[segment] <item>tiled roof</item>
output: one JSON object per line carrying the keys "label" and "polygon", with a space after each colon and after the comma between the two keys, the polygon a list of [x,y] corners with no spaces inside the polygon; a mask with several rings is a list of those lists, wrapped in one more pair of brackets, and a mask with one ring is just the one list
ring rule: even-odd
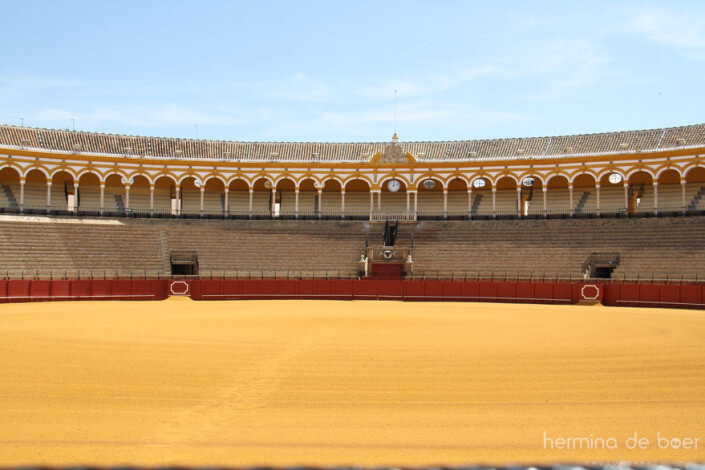
{"label": "tiled roof", "polygon": [[[221,141],[122,135],[0,125],[0,145],[62,151],[117,155],[131,155],[164,158],[248,161],[275,161],[298,162],[314,161],[331,162],[366,162],[383,149],[386,143],[255,142]],[[412,154],[420,161],[464,161],[525,158],[551,158],[581,155],[616,154],[694,147],[705,147],[705,124],[669,128],[563,136],[451,141],[401,142],[401,147]]]}

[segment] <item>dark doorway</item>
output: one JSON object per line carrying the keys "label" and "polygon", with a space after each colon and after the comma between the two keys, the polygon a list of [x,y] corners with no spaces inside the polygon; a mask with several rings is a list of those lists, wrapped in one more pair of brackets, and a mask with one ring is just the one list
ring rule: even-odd
{"label": "dark doorway", "polygon": [[599,266],[597,267],[593,267],[593,272],[591,277],[601,279],[610,279],[612,273],[615,268],[611,266]]}
{"label": "dark doorway", "polygon": [[171,252],[170,256],[171,272],[172,275],[183,276],[193,276],[198,275],[198,256],[196,252]]}

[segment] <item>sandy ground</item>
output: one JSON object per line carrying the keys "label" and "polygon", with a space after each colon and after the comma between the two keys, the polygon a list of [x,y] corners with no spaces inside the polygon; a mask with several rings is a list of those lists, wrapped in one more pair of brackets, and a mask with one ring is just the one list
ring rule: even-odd
{"label": "sandy ground", "polygon": [[[705,312],[572,306],[537,306],[512,304],[282,301],[194,302],[184,298],[159,302],[73,302],[0,305],[0,464],[137,464],[146,465],[345,464],[388,465],[630,460],[663,461],[705,460]],[[657,434],[669,438],[699,438],[697,449],[658,448]],[[581,438],[584,449],[557,449],[559,438]],[[628,449],[635,431],[649,442],[644,449]],[[585,449],[615,444],[618,449]]]}

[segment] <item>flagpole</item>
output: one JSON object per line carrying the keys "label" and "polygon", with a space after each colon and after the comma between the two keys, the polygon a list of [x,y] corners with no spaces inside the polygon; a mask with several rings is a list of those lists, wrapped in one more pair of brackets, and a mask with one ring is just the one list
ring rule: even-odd
{"label": "flagpole", "polygon": [[397,130],[397,91],[395,88],[394,95],[394,134],[396,134]]}

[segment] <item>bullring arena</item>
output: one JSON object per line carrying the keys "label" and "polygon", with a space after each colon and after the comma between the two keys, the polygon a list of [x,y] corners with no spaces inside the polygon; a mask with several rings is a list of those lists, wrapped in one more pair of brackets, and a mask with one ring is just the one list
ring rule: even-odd
{"label": "bullring arena", "polygon": [[705,125],[584,135],[450,142],[391,142],[365,144],[232,142],[115,135],[1,125],[0,130],[0,329],[0,465],[175,465],[194,466],[313,465],[410,466],[703,461],[705,456],[705,345],[705,255]]}

